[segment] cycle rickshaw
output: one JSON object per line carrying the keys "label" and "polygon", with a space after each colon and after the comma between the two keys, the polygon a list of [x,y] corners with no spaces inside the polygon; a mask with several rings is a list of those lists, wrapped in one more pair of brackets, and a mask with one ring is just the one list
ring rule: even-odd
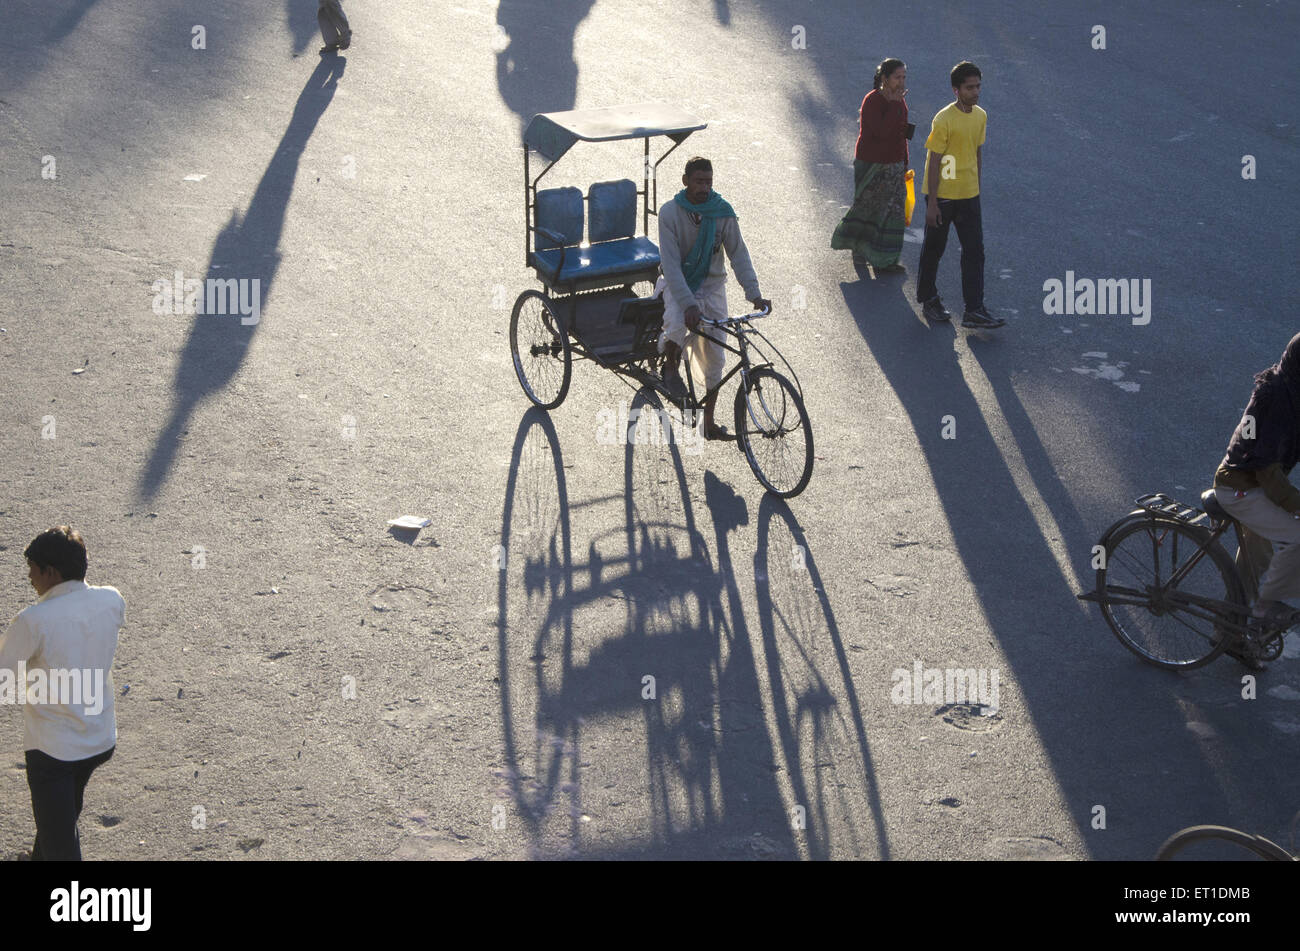
{"label": "cycle rickshaw", "polygon": [[[753,473],[768,490],[784,498],[800,494],[810,479],[814,456],[812,432],[797,376],[773,344],[752,323],[771,312],[759,311],[717,320],[701,319],[699,330],[740,358],[715,389],[697,395],[692,374],[686,373],[687,397],[675,398],[664,385],[657,339],[662,331],[663,299],[651,295],[660,265],[659,247],[649,238],[648,218],[657,212],[657,167],[690,135],[707,124],[680,109],[655,102],[635,105],[577,110],[535,115],[523,134],[525,198],[525,265],[533,270],[544,289],[521,292],[511,313],[510,342],[515,371],[527,397],[542,410],[555,409],[566,399],[574,360],[588,360],[659,394],[690,418],[737,373],[740,377],[734,407],[736,437]],[[641,190],[631,178],[590,184],[585,196],[577,186],[538,189],[538,183],[577,142],[608,142],[644,139],[644,170]],[[670,138],[672,145],[651,164],[650,138]],[[533,151],[547,163],[534,178],[530,172]],[[641,198],[641,229],[637,231],[637,198]]]}

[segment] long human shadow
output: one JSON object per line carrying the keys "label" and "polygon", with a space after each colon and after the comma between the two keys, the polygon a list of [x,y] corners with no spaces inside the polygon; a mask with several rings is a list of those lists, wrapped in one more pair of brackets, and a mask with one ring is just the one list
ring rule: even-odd
{"label": "long human shadow", "polygon": [[207,287],[208,279],[247,281],[257,292],[262,313],[258,322],[245,324],[239,314],[185,315],[193,322],[174,377],[172,414],[161,431],[139,480],[138,491],[143,499],[153,498],[164,484],[196,406],[228,385],[240,368],[260,324],[280,260],[279,244],[302,153],[318,122],[332,100],[337,84],[345,69],[345,58],[333,56],[323,58],[307,81],[298,98],[292,118],[242,217],[235,210],[213,245],[202,286]]}
{"label": "long human shadow", "polygon": [[597,0],[549,0],[545,4],[531,0],[501,0],[497,13],[497,23],[510,39],[508,45],[497,53],[496,69],[498,89],[502,100],[519,118],[521,129],[537,113],[569,110],[575,107],[579,68],[574,57],[574,37],[577,29]]}

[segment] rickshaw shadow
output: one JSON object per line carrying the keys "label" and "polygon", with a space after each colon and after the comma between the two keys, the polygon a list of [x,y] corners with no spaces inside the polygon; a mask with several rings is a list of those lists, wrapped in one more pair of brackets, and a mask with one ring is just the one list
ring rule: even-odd
{"label": "rickshaw shadow", "polygon": [[[779,742],[792,788],[793,802],[804,809],[805,839],[810,859],[831,859],[832,828],[837,837],[848,836],[847,853],[861,857],[867,848],[854,817],[869,813],[875,826],[879,858],[890,859],[889,842],[865,724],[838,624],[802,527],[785,501],[767,493],[760,504],[754,570],[761,635]],[[812,789],[804,777],[812,776]]]}
{"label": "rickshaw shadow", "polygon": [[247,282],[249,302],[257,295],[257,321],[244,325],[244,317],[234,313],[189,315],[192,325],[174,375],[172,414],[160,432],[139,479],[138,491],[143,499],[152,499],[164,484],[194,411],[202,401],[224,389],[238,373],[260,324],[261,308],[270,295],[280,261],[279,243],[302,152],[323,113],[328,108],[347,62],[343,57],[324,58],[309,77],[297,101],[292,118],[243,215],[235,211],[214,242],[202,286],[205,290],[214,279]]}
{"label": "rickshaw shadow", "polygon": [[[762,829],[763,855],[795,856],[779,792],[765,764],[774,761],[744,621],[728,638],[720,601],[722,585],[694,516],[677,442],[663,443],[664,424],[673,422],[651,390],[641,390],[630,405],[622,499],[623,527],[591,539],[585,564],[574,564],[567,487],[557,433],[548,415],[535,409],[524,415],[516,438],[503,516],[498,587],[498,661],[505,737],[504,788],[526,830],[530,857],[722,858],[747,855],[754,849],[756,822]],[[593,766],[594,753],[580,748],[584,721],[599,717],[603,725],[641,717],[645,740],[602,750],[600,770],[611,781],[603,789],[584,792],[582,766]],[[647,814],[643,835],[609,834],[581,825],[588,811],[603,814],[623,806],[632,787]],[[575,663],[574,631],[608,623],[610,602],[625,604],[621,631],[590,646],[581,663]],[[724,525],[746,522],[744,502],[733,494]],[[606,744],[608,731],[593,731],[592,744]]]}
{"label": "rickshaw shadow", "polygon": [[[830,826],[845,819],[822,784],[844,776],[813,761],[833,755],[822,740],[855,734],[877,827],[883,829],[860,715],[832,614],[824,595],[811,609],[801,600],[795,611],[821,613],[801,626],[788,624],[785,605],[804,595],[759,590],[768,669],[775,672],[781,765],[768,727],[764,694],[732,560],[730,538],[751,520],[745,500],[711,473],[705,473],[705,499],[714,530],[716,564],[693,508],[674,418],[651,390],[641,389],[629,407],[621,493],[578,504],[577,509],[622,502],[622,527],[592,536],[583,561],[574,562],[569,493],[557,432],[548,414],[534,409],[524,415],[516,437],[507,486],[499,558],[497,627],[498,669],[505,739],[502,790],[523,822],[527,852],[534,857],[665,858],[798,858],[803,854],[776,774],[787,769],[796,799],[812,812],[807,856],[828,857]],[[822,729],[839,706],[840,687],[823,689],[821,705],[794,687],[795,710],[785,712],[786,683],[799,679],[780,659],[782,633],[824,630],[828,624],[845,680],[851,729]],[[793,519],[784,505],[769,499],[763,509],[765,521]],[[811,758],[801,748],[802,726],[811,721],[816,735]],[[630,798],[643,813],[634,823],[606,824],[627,813]],[[607,637],[589,637],[616,617],[620,603],[623,616]],[[796,522],[789,533],[804,542]],[[882,834],[880,854],[889,855]]]}

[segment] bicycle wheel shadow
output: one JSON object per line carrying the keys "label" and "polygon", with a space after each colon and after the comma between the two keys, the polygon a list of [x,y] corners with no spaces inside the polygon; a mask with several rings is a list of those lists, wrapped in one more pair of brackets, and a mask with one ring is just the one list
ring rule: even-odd
{"label": "bicycle wheel shadow", "polygon": [[759,506],[757,548],[753,559],[762,645],[776,722],[776,734],[791,785],[791,800],[803,809],[807,855],[814,859],[827,859],[842,851],[858,858],[872,850],[859,830],[859,818],[868,816],[874,825],[878,858],[890,859],[890,848],[865,723],[838,623],[804,531],[786,501],[767,493]]}
{"label": "bicycle wheel shadow", "polygon": [[[570,513],[561,449],[554,425],[548,413],[533,407],[522,417],[514,444],[505,495],[501,539],[494,558],[498,574],[497,607],[498,682],[502,707],[504,765],[498,772],[534,851],[540,846],[543,832],[562,795],[569,799],[569,836],[576,834],[578,800],[576,778],[578,722],[563,705],[564,678],[572,663],[572,618],[569,602],[573,579]],[[511,591],[522,592],[522,603],[511,602]]]}

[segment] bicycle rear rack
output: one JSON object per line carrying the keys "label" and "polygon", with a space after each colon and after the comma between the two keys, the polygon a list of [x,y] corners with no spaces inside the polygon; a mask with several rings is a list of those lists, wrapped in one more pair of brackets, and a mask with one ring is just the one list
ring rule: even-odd
{"label": "bicycle rear rack", "polygon": [[1169,517],[1184,523],[1205,527],[1211,523],[1206,513],[1197,508],[1183,504],[1164,493],[1145,494],[1134,501],[1137,506],[1153,514]]}

